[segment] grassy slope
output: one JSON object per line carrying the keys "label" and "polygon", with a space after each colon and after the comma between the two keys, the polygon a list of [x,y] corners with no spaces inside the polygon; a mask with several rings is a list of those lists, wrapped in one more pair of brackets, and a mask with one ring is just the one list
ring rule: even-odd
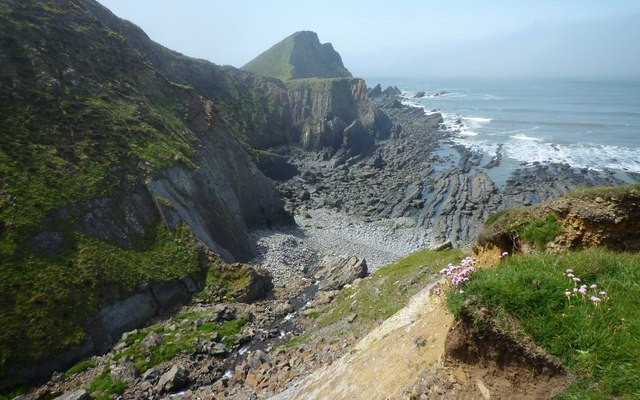
{"label": "grassy slope", "polygon": [[[316,327],[311,334],[292,340],[292,345],[310,340],[327,340],[347,334],[358,336],[365,334],[377,323],[388,318],[402,308],[412,296],[439,277],[438,271],[450,263],[457,263],[462,256],[462,252],[458,250],[451,250],[438,252],[423,250],[414,253],[389,265],[382,267],[368,278],[361,280],[359,284],[343,288],[332,302],[327,306],[311,312],[310,316],[316,318]],[[353,314],[357,315],[352,324],[341,323],[344,319]]]}
{"label": "grassy slope", "polygon": [[[561,255],[544,254],[512,257],[495,269],[482,270],[464,286],[464,293],[454,290],[450,291],[448,301],[453,313],[459,313],[463,300],[476,296],[478,303],[491,309],[500,308],[516,318],[530,337],[551,354],[559,357],[570,372],[574,373],[578,380],[560,397],[569,399],[578,398],[633,398],[640,390],[640,384],[637,378],[640,374],[640,342],[636,333],[640,331],[640,254],[616,253],[599,249],[593,249]],[[569,267],[587,285],[596,284],[600,290],[605,290],[611,298],[597,307],[587,299],[565,296],[565,290],[572,291],[574,284],[563,274]],[[590,290],[589,296],[596,293]]]}
{"label": "grassy slope", "polygon": [[264,76],[276,78],[285,81],[291,79],[292,75],[293,67],[290,62],[290,56],[295,43],[294,35],[286,38],[282,41],[276,44],[242,67],[241,69]]}
{"label": "grassy slope", "polygon": [[[560,398],[635,398],[640,390],[640,342],[636,333],[640,330],[640,253],[620,253],[602,249],[589,249],[558,255],[538,253],[507,258],[498,268],[480,271],[464,288],[464,294],[451,289],[448,294],[449,307],[458,314],[464,301],[472,298],[490,309],[505,311],[518,320],[528,335],[551,354],[559,357],[568,370],[576,375],[577,381]],[[554,212],[544,210],[543,205],[519,209],[506,210],[489,217],[486,224],[490,232],[503,231],[541,249],[562,230]],[[620,198],[632,191],[640,190],[639,184],[607,188],[593,188],[576,190],[568,194],[567,198],[579,198],[597,205],[596,198]],[[590,290],[586,298],[564,295],[582,284],[597,284],[597,291],[605,290],[609,299],[596,308],[588,299],[593,295],[599,296],[595,290]],[[581,281],[577,286],[564,275],[566,269],[572,269]]]}

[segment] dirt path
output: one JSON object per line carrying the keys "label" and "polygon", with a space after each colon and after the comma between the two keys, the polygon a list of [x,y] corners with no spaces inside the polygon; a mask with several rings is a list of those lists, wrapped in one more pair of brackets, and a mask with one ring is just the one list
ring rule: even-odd
{"label": "dirt path", "polygon": [[271,399],[375,399],[398,398],[405,387],[418,379],[420,372],[437,362],[442,362],[447,332],[453,321],[452,315],[445,310],[442,297],[430,295],[431,284],[413,297],[408,305],[358,342],[350,352],[331,365],[326,366],[297,382],[292,383],[288,389]]}

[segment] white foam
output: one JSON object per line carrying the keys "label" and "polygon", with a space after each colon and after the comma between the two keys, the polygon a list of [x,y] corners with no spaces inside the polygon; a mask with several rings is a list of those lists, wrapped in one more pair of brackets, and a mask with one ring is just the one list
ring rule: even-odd
{"label": "white foam", "polygon": [[523,132],[529,132],[534,131],[540,129],[540,127],[538,126],[533,126],[535,127],[527,128],[517,129],[509,131],[503,131],[498,134],[503,135],[509,135],[518,133]]}
{"label": "white foam", "polygon": [[562,145],[532,141],[519,140],[506,142],[503,148],[505,156],[524,162],[543,162],[566,163],[573,167],[598,170],[609,169],[614,169],[640,173],[640,149],[606,145],[594,145],[578,144]]}
{"label": "white foam", "polygon": [[[462,116],[458,114],[440,111],[443,118],[443,128],[449,130],[454,134],[452,141],[457,144],[463,145],[475,152],[481,152],[487,154],[494,154],[496,147],[500,142],[504,141],[502,151],[504,157],[520,162],[530,163],[537,162],[565,163],[575,168],[584,168],[597,170],[610,169],[640,173],[640,148],[577,143],[561,145],[547,142],[544,138],[531,136],[524,133],[541,129],[537,126],[500,132],[485,128],[492,122],[491,118],[479,116]],[[409,106],[422,108],[427,115],[432,113],[425,105],[418,103],[419,99],[413,99],[414,93],[404,92],[402,103]],[[455,92],[450,92],[443,95],[453,97],[461,94]]]}
{"label": "white foam", "polygon": [[408,99],[405,99],[400,102],[404,105],[405,105],[416,108],[421,108],[426,110],[424,106],[420,104],[415,102]]}
{"label": "white foam", "polygon": [[510,136],[510,138],[518,140],[526,141],[541,142],[542,142],[542,139],[534,137],[531,137],[524,134],[516,134],[518,135],[514,135]]}
{"label": "white foam", "polygon": [[462,117],[462,120],[475,122],[476,123],[486,124],[491,122],[492,120],[491,118],[477,117]]}

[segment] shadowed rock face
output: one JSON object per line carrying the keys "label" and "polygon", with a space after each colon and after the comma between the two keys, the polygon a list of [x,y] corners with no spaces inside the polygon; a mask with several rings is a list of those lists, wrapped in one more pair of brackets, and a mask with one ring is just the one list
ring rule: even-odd
{"label": "shadowed rock face", "polygon": [[290,62],[292,66],[292,79],[317,77],[324,78],[351,77],[351,73],[346,69],[342,62],[341,56],[334,49],[331,43],[320,44],[317,33],[308,31],[304,31],[294,34],[295,42],[290,57]]}

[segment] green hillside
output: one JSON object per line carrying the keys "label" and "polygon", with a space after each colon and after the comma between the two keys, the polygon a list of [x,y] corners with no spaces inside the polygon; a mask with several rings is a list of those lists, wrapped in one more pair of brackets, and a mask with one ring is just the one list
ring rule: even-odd
{"label": "green hillside", "polygon": [[321,44],[316,34],[308,31],[300,31],[284,39],[242,67],[242,69],[259,75],[276,78],[285,81],[292,79],[307,78],[328,78],[351,77],[350,73],[344,66],[340,56],[329,43]]}

